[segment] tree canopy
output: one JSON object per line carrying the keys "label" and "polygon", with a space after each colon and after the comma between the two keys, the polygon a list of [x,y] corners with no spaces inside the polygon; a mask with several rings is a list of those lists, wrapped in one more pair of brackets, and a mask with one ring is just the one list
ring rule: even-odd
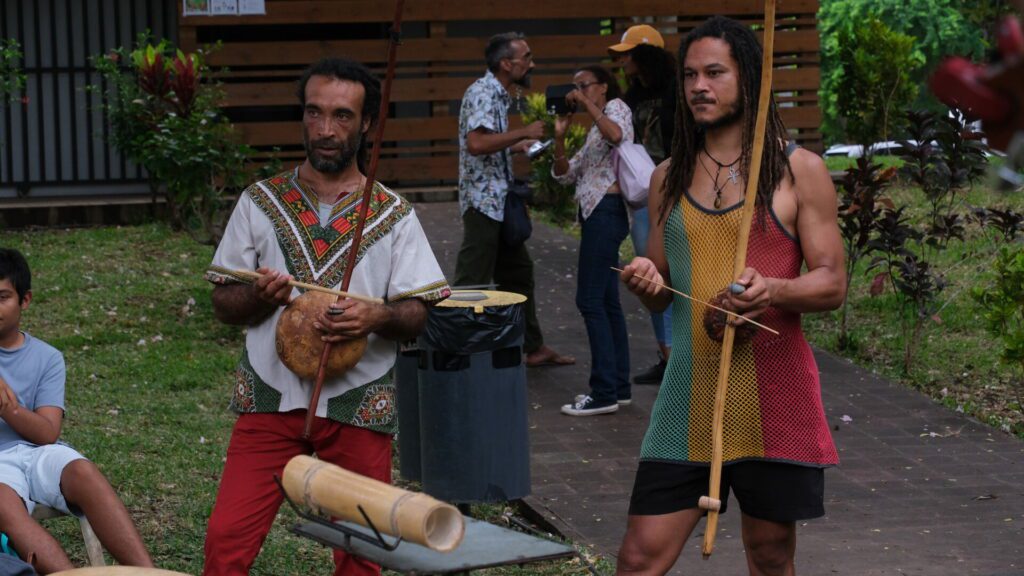
{"label": "tree canopy", "polygon": [[[855,28],[864,25],[873,18],[877,18],[891,30],[913,37],[912,55],[914,60],[924,63],[909,78],[916,86],[923,86],[928,76],[946,55],[956,54],[978,60],[982,59],[989,46],[989,31],[998,16],[1008,10],[1005,0],[821,0],[818,16],[821,40],[822,72],[821,103],[825,118],[824,132],[827,139],[835,140],[841,136],[836,96],[841,74],[840,55],[842,38],[853,38],[851,33]],[[936,100],[924,89],[920,89],[915,107],[934,107]]]}

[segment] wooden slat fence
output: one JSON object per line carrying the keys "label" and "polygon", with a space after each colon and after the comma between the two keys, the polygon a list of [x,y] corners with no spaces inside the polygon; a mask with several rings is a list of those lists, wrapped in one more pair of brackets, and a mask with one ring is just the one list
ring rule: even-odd
{"label": "wooden slat fence", "polygon": [[[457,117],[460,100],[466,88],[485,72],[483,49],[490,34],[510,30],[525,32],[536,62],[531,91],[543,92],[547,85],[570,82],[572,72],[581,65],[607,62],[607,49],[627,27],[641,21],[657,27],[665,35],[669,50],[676,50],[683,35],[710,15],[723,14],[757,25],[762,17],[762,0],[557,0],[521,0],[517,2],[486,0],[407,0],[391,114],[384,137],[379,179],[403,187],[451,185],[458,179]],[[385,35],[395,8],[392,2],[377,0],[266,0],[267,15],[254,16],[181,17],[178,36],[184,50],[220,41],[223,46],[209,57],[211,66],[228,68],[217,75],[226,87],[228,113],[247,141],[265,151],[276,147],[287,165],[303,158],[295,83],[303,68],[323,56],[343,56],[360,61],[381,72],[386,54]],[[819,43],[815,17],[819,0],[780,0],[777,20],[775,89],[784,120],[802,146],[821,151],[821,115],[817,94],[820,76]],[[520,122],[515,106],[512,113],[513,127]]]}

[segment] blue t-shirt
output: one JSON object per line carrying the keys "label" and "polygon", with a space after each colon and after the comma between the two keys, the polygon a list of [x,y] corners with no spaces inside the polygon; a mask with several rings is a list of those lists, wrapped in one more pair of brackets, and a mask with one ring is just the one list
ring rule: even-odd
{"label": "blue t-shirt", "polygon": [[[22,407],[31,410],[44,406],[52,406],[64,409],[64,398],[66,371],[63,356],[57,349],[27,333],[23,333],[25,340],[21,347],[10,349],[0,348],[0,376],[13,391]],[[17,444],[31,444],[0,418],[0,451]]]}

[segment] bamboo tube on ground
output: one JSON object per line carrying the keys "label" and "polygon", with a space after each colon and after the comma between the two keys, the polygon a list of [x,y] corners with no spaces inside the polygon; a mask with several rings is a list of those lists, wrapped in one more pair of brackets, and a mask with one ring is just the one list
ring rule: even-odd
{"label": "bamboo tube on ground", "polygon": [[455,507],[422,493],[415,493],[354,473],[332,464],[301,454],[291,459],[284,469],[282,483],[289,498],[320,513],[325,513],[343,520],[366,526],[365,520],[357,507],[361,505],[372,523],[380,532],[422,545],[439,552],[451,552],[461,543],[465,529],[462,515]]}

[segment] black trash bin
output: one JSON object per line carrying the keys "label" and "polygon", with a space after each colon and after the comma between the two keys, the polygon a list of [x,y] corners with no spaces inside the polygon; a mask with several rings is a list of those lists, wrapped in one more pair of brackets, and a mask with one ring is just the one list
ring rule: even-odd
{"label": "black trash bin", "polygon": [[524,313],[522,304],[526,297],[505,292],[483,291],[456,291],[452,297],[431,310],[425,331],[419,338],[419,406],[421,479],[424,492],[446,501],[457,503],[499,502],[521,498],[530,493],[526,376],[523,358]]}
{"label": "black trash bin", "polygon": [[417,482],[421,481],[420,440],[418,370],[420,351],[416,342],[412,340],[411,345],[403,344],[399,348],[394,371],[395,375],[396,397],[398,413],[399,432],[397,440],[399,456],[399,473],[406,480]]}

